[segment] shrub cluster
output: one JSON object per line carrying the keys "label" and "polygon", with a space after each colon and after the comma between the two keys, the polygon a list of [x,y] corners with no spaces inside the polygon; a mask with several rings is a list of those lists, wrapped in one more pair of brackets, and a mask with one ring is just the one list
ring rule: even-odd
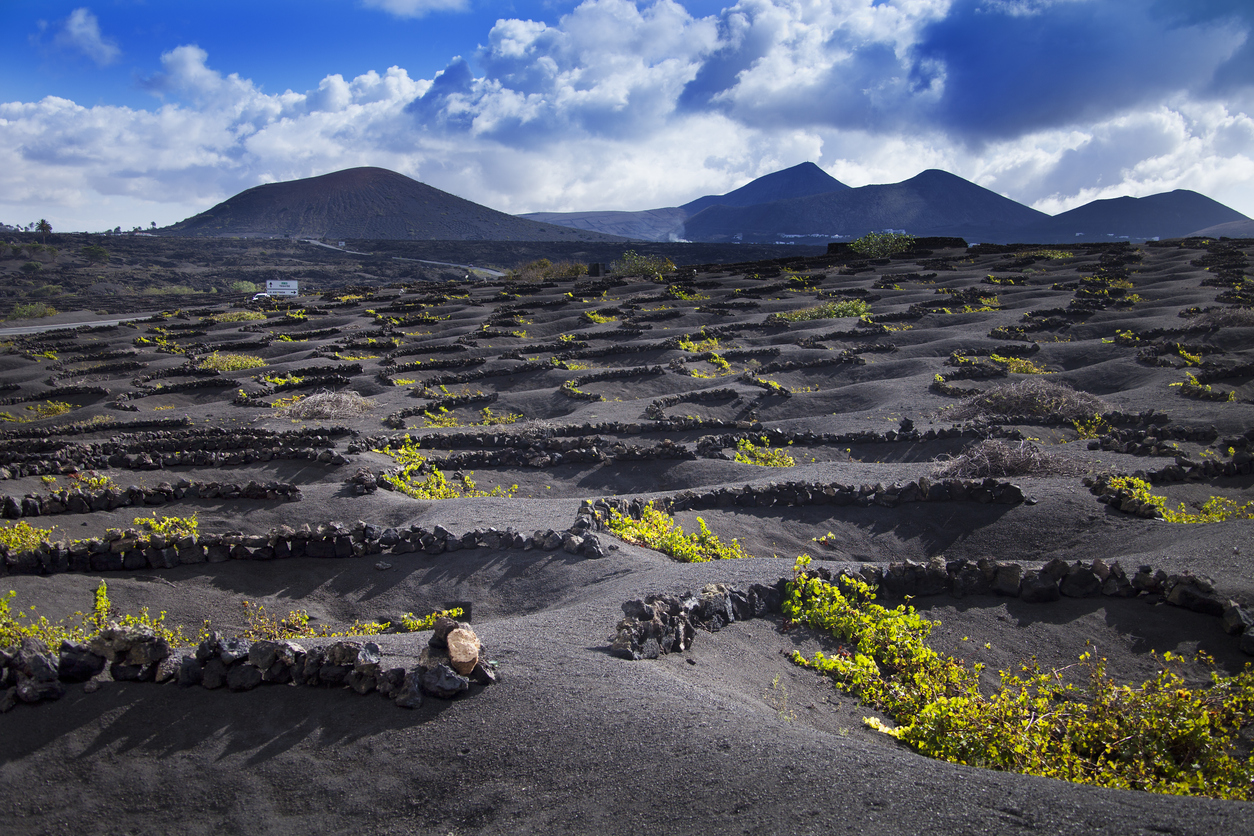
{"label": "shrub cluster", "polygon": [[681,526],[667,513],[649,505],[644,508],[639,521],[612,508],[608,526],[612,532],[627,542],[660,551],[678,561],[687,563],[706,562],[714,560],[753,557],[742,548],[736,539],[727,544],[708,529],[703,519],[697,518],[699,531],[687,535]]}
{"label": "shrub cluster", "polygon": [[1045,671],[1034,663],[1023,666],[1020,674],[1001,672],[1000,686],[987,695],[979,689],[980,664],[969,667],[928,647],[926,639],[937,622],[927,621],[908,605],[890,609],[874,603],[874,590],[860,579],[842,576],[833,584],[805,572],[809,557],[799,557],[782,607],[789,622],[828,632],[845,645],[832,657],[819,652],[809,659],[794,651],[792,661],[832,677],[837,687],[893,718],[895,728],[873,717],[863,721],[925,755],[954,763],[1057,778],[1107,787],[1248,800],[1254,787],[1254,760],[1245,755],[1241,734],[1254,721],[1254,670],[1228,677],[1213,673],[1210,687],[1193,689],[1167,666],[1179,658],[1167,653],[1156,676],[1138,686],[1119,685],[1106,674],[1104,661],[1086,653],[1073,668],[1085,675],[1079,678],[1066,669]]}

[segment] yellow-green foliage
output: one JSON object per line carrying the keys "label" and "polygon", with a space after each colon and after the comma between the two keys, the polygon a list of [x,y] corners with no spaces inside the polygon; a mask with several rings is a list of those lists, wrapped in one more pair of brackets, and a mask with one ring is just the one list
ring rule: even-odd
{"label": "yellow-green foliage", "polygon": [[687,563],[706,562],[713,560],[752,557],[739,544],[737,538],[726,544],[708,529],[703,519],[697,518],[699,531],[692,534],[685,534],[681,526],[668,514],[650,504],[644,508],[641,519],[636,520],[612,510],[609,527],[612,532],[627,542],[660,551],[678,561]]}
{"label": "yellow-green foliage", "polygon": [[1206,501],[1198,511],[1192,511],[1181,502],[1176,509],[1166,508],[1166,498],[1153,494],[1150,484],[1142,478],[1130,476],[1119,476],[1108,479],[1107,486],[1116,491],[1126,491],[1137,503],[1154,505],[1160,509],[1163,519],[1171,523],[1192,524],[1208,523],[1244,519],[1254,519],[1254,501],[1241,504],[1225,497],[1213,496]]}
{"label": "yellow-green foliage", "polygon": [[423,412],[424,419],[423,428],[506,425],[515,423],[524,417],[517,413],[494,413],[491,409],[486,407],[480,410],[481,420],[477,422],[461,422],[453,412],[443,406],[434,413],[429,410]]}
{"label": "yellow-green foliage", "polygon": [[257,379],[261,382],[274,386],[283,385],[291,385],[298,384],[304,381],[304,377],[294,375],[289,372],[282,374],[273,373],[259,375]]}
{"label": "yellow-green foliage", "polygon": [[709,299],[709,296],[695,292],[688,291],[678,285],[670,284],[666,286],[666,291],[667,296],[673,299],[683,301],[699,301]]}
{"label": "yellow-green foliage", "polygon": [[1036,375],[1053,373],[1037,366],[1029,360],[1016,357],[1008,357],[995,354],[991,354],[990,360],[1004,367],[1008,372],[1020,374],[1031,374]]}
{"label": "yellow-green foliage", "polygon": [[335,638],[347,636],[378,635],[390,627],[389,623],[355,621],[347,628],[336,630],[331,625],[310,626],[310,617],[305,610],[293,610],[281,618],[272,617],[265,610],[265,606],[244,600],[242,604],[247,625],[240,636],[252,641],[266,640],[277,641],[311,638]]}
{"label": "yellow-green foliage", "polygon": [[617,317],[610,315],[603,315],[599,314],[594,311],[585,311],[583,315],[589,322],[596,324],[604,324],[615,321]]}
{"label": "yellow-green foliage", "polygon": [[69,412],[74,408],[68,402],[52,401],[47,401],[43,403],[27,406],[26,409],[35,412],[35,419],[41,419],[59,416]]}
{"label": "yellow-green foliage", "polygon": [[25,612],[12,606],[17,593],[11,590],[6,596],[0,596],[0,649],[18,644],[26,637],[36,638],[55,651],[62,641],[79,642],[89,641],[111,623],[123,627],[146,627],[173,646],[190,644],[191,640],[179,626],[169,627],[164,623],[167,614],[163,611],[153,618],[146,607],[137,614],[117,614],[108,599],[106,582],[102,581],[95,591],[92,611],[86,614],[79,612],[55,622],[39,615],[34,604]]}
{"label": "yellow-green foliage", "polygon": [[221,372],[238,371],[267,365],[265,360],[257,356],[215,352],[200,361],[197,368],[204,369],[213,369]]}
{"label": "yellow-green foliage", "polygon": [[518,413],[495,413],[489,408],[486,407],[480,410],[481,418],[480,424],[484,426],[503,425],[514,424],[523,418],[523,415]]}
{"label": "yellow-green foliage", "polygon": [[423,412],[424,419],[423,424],[424,428],[442,428],[462,426],[454,413],[445,407],[439,407],[437,411],[433,413],[430,409]]}
{"label": "yellow-green foliage", "polygon": [[266,319],[266,314],[258,311],[231,311],[212,315],[209,318],[216,323],[231,323],[249,321],[262,321]]}
{"label": "yellow-green foliage", "polygon": [[463,475],[458,483],[450,483],[441,470],[429,466],[426,459],[418,450],[419,445],[408,434],[398,447],[391,445],[375,451],[388,455],[401,466],[396,474],[385,474],[380,477],[396,489],[415,499],[432,500],[493,496],[502,497],[511,497],[516,493],[518,486],[513,484],[509,489],[499,486],[487,492],[479,490],[469,475]]}
{"label": "yellow-green foliage", "polygon": [[691,337],[687,335],[680,338],[677,342],[678,347],[684,351],[694,353],[701,353],[713,350],[719,348],[720,340],[716,337],[708,337],[704,331],[695,336],[701,337],[700,341],[696,341]]}
{"label": "yellow-green foliage", "polygon": [[914,245],[915,240],[913,236],[900,233],[876,233],[872,232],[857,239],[850,244],[851,249],[865,256],[875,258],[887,257],[893,254],[910,250]]}
{"label": "yellow-green foliage", "polygon": [[717,353],[711,353],[707,360],[711,365],[715,366],[720,375],[729,375],[734,373],[730,363]]}
{"label": "yellow-green foliage", "polygon": [[1168,384],[1172,387],[1181,387],[1181,394],[1196,399],[1224,402],[1236,402],[1235,390],[1225,393],[1220,390],[1215,390],[1211,385],[1201,383],[1191,372],[1185,371],[1186,381]]}
{"label": "yellow-green foliage", "polygon": [[1096,439],[1101,435],[1109,432],[1114,428],[1101,414],[1095,414],[1092,418],[1085,420],[1076,420],[1072,422],[1078,434],[1080,439]]}
{"label": "yellow-green foliage", "polygon": [[69,474],[69,478],[77,483],[79,487],[94,491],[97,491],[118,488],[112,477],[91,470],[78,473],[73,473]]}
{"label": "yellow-green foliage", "polygon": [[36,548],[43,542],[50,542],[51,530],[46,530],[33,527],[27,522],[19,520],[19,521],[0,527],[0,543],[8,552],[13,553],[24,551]]}
{"label": "yellow-green foliage", "polygon": [[151,517],[134,517],[133,525],[139,526],[152,533],[159,534],[169,540],[196,535],[198,531],[197,511],[189,518],[166,516],[158,518],[155,511]]}
{"label": "yellow-green foliage", "polygon": [[437,611],[422,617],[415,617],[413,613],[406,613],[401,616],[400,622],[404,632],[418,632],[433,629],[436,621],[442,617],[455,619],[464,614],[463,608],[453,608],[447,610]]}
{"label": "yellow-green foliage", "polygon": [[770,318],[793,322],[845,317],[862,316],[870,312],[870,304],[858,298],[826,302],[812,307],[773,314]]}
{"label": "yellow-green foliage", "polygon": [[895,729],[872,717],[865,721],[922,754],[955,763],[1044,776],[1114,788],[1248,800],[1254,786],[1254,759],[1244,754],[1240,733],[1254,718],[1254,672],[1225,677],[1213,673],[1210,687],[1193,689],[1166,666],[1179,658],[1167,653],[1158,675],[1138,686],[1119,685],[1106,674],[1104,661],[1084,653],[1077,667],[1087,675],[1076,683],[1066,669],[1043,671],[1034,663],[1023,666],[1021,675],[1001,672],[1001,685],[987,696],[979,689],[980,664],[969,667],[928,647],[925,640],[937,622],[927,621],[908,605],[890,609],[873,603],[874,590],[859,579],[841,577],[835,585],[804,573],[809,557],[801,556],[782,611],[789,621],[829,633],[848,647],[831,658],[820,652],[809,660],[794,650],[792,661],[830,676],[838,687],[894,718]]}
{"label": "yellow-green foliage", "polygon": [[740,439],[737,443],[735,461],[746,464],[769,467],[793,467],[796,463],[794,458],[779,448],[772,448],[765,437],[760,437],[761,446],[755,446],[750,439]]}

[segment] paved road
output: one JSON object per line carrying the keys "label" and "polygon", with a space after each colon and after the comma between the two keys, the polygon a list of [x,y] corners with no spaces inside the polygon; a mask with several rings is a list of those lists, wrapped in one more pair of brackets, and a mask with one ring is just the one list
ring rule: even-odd
{"label": "paved road", "polygon": [[[493,277],[504,277],[505,273],[493,269],[471,265],[393,256],[393,260],[412,262],[465,269],[470,272],[482,274]],[[353,251],[330,245],[311,239],[301,239],[306,243],[343,253],[367,256],[372,254],[357,251]]]}
{"label": "paved road", "polygon": [[19,335],[38,333],[55,330],[70,330],[85,326],[93,327],[117,325],[125,322],[152,316],[152,312],[146,312],[119,318],[107,318],[86,320],[77,322],[67,323],[46,324],[4,328],[0,328],[0,338]]}

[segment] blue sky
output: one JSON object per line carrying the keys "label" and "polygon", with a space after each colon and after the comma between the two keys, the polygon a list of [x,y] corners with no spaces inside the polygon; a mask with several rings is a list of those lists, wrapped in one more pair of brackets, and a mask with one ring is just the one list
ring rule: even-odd
{"label": "blue sky", "polygon": [[614,0],[487,2],[480,0],[216,0],[4,1],[0,3],[0,221],[24,224],[42,217],[65,230],[172,223],[251,186],[366,164],[391,168],[458,195],[509,212],[662,207],[733,189],[756,177],[809,159],[851,186],[896,181],[940,167],[1051,214],[1099,198],[1193,188],[1254,217],[1254,4],[1241,0],[746,0],[734,3]]}

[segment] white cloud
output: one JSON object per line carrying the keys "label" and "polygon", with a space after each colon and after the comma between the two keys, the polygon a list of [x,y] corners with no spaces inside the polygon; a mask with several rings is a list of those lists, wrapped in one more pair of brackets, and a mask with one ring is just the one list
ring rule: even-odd
{"label": "white cloud", "polygon": [[103,36],[96,16],[86,6],[73,10],[53,40],[55,44],[62,47],[76,50],[84,54],[99,66],[107,66],[116,62],[121,57],[121,50],[114,41]]}
{"label": "white cloud", "polygon": [[[929,116],[954,82],[939,63],[922,79],[912,76],[915,45],[949,9],[948,0],[743,0],[716,16],[697,18],[670,0],[642,4],[623,0],[586,0],[555,23],[500,19],[471,61],[454,60],[433,79],[414,79],[400,66],[347,78],[332,72],[303,92],[266,93],[253,80],[215,69],[203,48],[185,43],[161,55],[161,71],[142,83],[162,100],[150,109],[80,105],[62,98],[0,104],[0,221],[46,216],[60,229],[173,223],[257,183],[306,177],[362,164],[391,168],[463,197],[508,212],[652,208],[683,203],[703,194],[726,192],[769,172],[811,159],[850,186],[900,181],[926,168],[943,168],[1052,214],[1094,198],[1191,188],[1254,216],[1254,127],[1248,94],[1210,102],[1180,90],[1114,110],[1091,122],[1042,125],[978,143],[948,132]],[[1045,21],[1051,3],[1014,3],[1014,13]]]}
{"label": "white cloud", "polygon": [[363,5],[367,7],[378,8],[400,17],[413,18],[423,16],[431,12],[446,11],[464,11],[468,6],[468,0],[362,0]]}

